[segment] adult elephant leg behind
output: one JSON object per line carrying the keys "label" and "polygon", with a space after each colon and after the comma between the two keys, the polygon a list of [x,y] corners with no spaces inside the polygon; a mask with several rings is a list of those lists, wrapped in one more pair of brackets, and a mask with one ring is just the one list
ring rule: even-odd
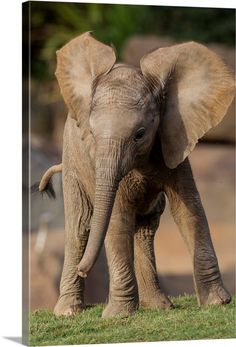
{"label": "adult elephant leg behind", "polygon": [[183,163],[178,166],[169,176],[168,182],[166,183],[165,190],[169,200],[172,214],[178,226],[187,245],[193,262],[194,282],[199,305],[218,304],[225,304],[230,302],[231,298],[224,286],[222,281],[217,259],[213,246],[207,221],[200,197],[193,178],[191,168],[187,158]]}
{"label": "adult elephant leg behind", "polygon": [[150,214],[136,217],[136,228],[134,242],[134,255],[135,273],[138,285],[139,305],[148,308],[155,308],[168,309],[174,307],[169,299],[162,291],[160,287],[156,267],[154,249],[154,236],[159,225],[160,217],[164,210],[165,206],[165,197],[163,192],[161,192],[158,197],[157,204],[153,211]]}
{"label": "adult elephant leg behind", "polygon": [[138,299],[137,286],[135,278],[133,261],[134,221],[134,215],[130,212],[126,210],[118,209],[114,205],[113,213],[110,222],[108,231],[105,240],[105,246],[107,259],[109,270],[110,283],[109,288],[109,301],[103,312],[103,317],[108,317],[120,315],[125,316],[133,314],[136,310],[138,306]]}
{"label": "adult elephant leg behind", "polygon": [[68,172],[66,173],[63,172],[63,186],[64,194],[65,216],[65,255],[60,287],[60,295],[53,312],[57,315],[72,315],[78,313],[84,308],[84,279],[79,276],[77,270],[77,265],[80,261],[83,255],[88,239],[90,222],[92,211],[92,206],[82,186],[73,173]]}

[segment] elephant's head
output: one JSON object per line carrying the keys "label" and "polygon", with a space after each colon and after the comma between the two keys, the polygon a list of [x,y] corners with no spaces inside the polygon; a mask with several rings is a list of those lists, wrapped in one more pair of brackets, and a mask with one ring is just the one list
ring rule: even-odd
{"label": "elephant's head", "polygon": [[163,155],[166,166],[172,169],[178,166],[188,155],[192,151],[198,140],[206,132],[221,121],[234,97],[234,82],[229,72],[223,63],[216,55],[201,44],[190,42],[156,50],[144,56],[140,63],[140,69],[121,64],[115,64],[116,57],[113,49],[95,40],[90,33],[86,33],[71,41],[60,50],[57,55],[58,61],[56,74],[65,101],[69,109],[70,115],[83,126],[89,127],[94,137],[96,145],[96,186],[94,208],[90,234],[84,255],[79,265],[79,274],[84,278],[93,265],[95,261],[106,234],[116,194],[120,180],[131,170],[145,164],[158,132],[161,142]]}

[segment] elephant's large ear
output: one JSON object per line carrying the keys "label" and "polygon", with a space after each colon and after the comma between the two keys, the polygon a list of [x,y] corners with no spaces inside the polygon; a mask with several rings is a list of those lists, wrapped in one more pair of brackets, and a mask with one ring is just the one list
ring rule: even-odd
{"label": "elephant's large ear", "polygon": [[109,72],[113,66],[116,60],[114,49],[98,41],[92,36],[90,32],[86,32],[70,41],[57,52],[57,65],[56,74],[63,97],[69,109],[71,116],[80,122],[87,118],[89,113],[91,101],[92,89],[92,82],[98,77]]}
{"label": "elephant's large ear", "polygon": [[160,135],[163,154],[166,165],[170,168],[174,168],[184,160],[194,148],[198,140],[211,128],[219,123],[224,116],[234,97],[234,80],[227,68],[218,56],[203,45],[194,42],[191,42],[158,49],[146,55],[141,60],[140,65],[144,75],[153,77],[162,84],[166,94],[164,105],[164,110],[160,125]]}

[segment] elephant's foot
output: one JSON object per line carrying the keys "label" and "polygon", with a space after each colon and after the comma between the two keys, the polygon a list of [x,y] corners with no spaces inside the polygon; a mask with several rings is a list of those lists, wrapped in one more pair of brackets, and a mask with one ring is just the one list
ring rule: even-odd
{"label": "elephant's foot", "polygon": [[74,298],[73,296],[63,296],[59,298],[56,305],[54,309],[54,314],[57,316],[71,316],[79,313],[84,309],[84,305],[82,301]]}
{"label": "elephant's foot", "polygon": [[164,293],[160,292],[159,292],[154,295],[149,297],[140,298],[140,306],[144,308],[157,309],[162,309],[166,310],[169,309],[173,309],[174,307],[173,303],[170,300]]}
{"label": "elephant's foot", "polygon": [[103,318],[114,317],[114,316],[127,317],[135,313],[137,309],[138,305],[136,302],[130,302],[123,304],[125,303],[115,302],[109,302],[103,311],[102,316]]}
{"label": "elephant's foot", "polygon": [[199,291],[198,300],[199,305],[203,306],[206,305],[221,305],[230,303],[231,299],[231,297],[227,290],[226,290],[222,284],[214,284],[207,288],[207,289],[202,287]]}

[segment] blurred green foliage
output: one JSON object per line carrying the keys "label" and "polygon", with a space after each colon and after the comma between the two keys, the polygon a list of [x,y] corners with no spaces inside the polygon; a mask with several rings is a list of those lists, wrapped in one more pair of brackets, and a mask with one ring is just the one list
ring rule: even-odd
{"label": "blurred green foliage", "polygon": [[202,42],[219,42],[234,46],[235,34],[235,10],[227,9],[190,8],[176,7],[123,5],[107,4],[63,3],[43,2],[34,1],[30,3],[31,21],[31,59],[32,75],[35,79],[42,80],[48,80],[54,78],[53,74],[55,66],[55,51],[72,38],[83,32],[92,30],[98,39],[108,44],[113,43],[117,50],[118,57],[124,41],[131,36],[137,34],[155,34],[161,36],[167,36],[171,37],[177,41],[192,40],[196,40]]}

